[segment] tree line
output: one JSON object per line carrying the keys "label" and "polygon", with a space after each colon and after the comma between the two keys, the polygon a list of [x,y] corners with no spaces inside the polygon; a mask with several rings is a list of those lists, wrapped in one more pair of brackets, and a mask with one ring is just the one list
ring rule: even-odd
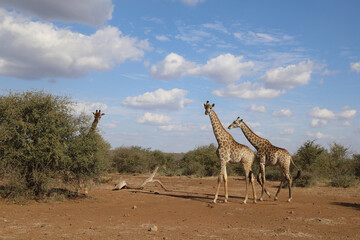
{"label": "tree line", "polygon": [[[82,182],[90,180],[97,182],[101,181],[101,177],[110,172],[139,174],[151,172],[156,166],[160,166],[159,173],[167,176],[180,175],[194,175],[199,177],[218,176],[220,166],[216,153],[216,145],[212,144],[198,147],[185,153],[165,153],[161,151],[137,146],[119,147],[113,150],[97,131],[90,134],[91,118],[87,115],[74,115],[72,107],[75,103],[68,97],[56,96],[40,91],[28,91],[20,93],[9,92],[6,96],[0,96],[0,196],[7,199],[23,198],[28,199],[37,199],[46,197],[53,189],[66,188],[76,188]],[[302,176],[294,185],[303,187],[311,186],[318,182],[323,182],[334,187],[350,187],[358,184],[360,177],[360,154],[350,154],[349,149],[337,143],[331,143],[328,150],[310,139],[302,145],[293,156],[296,165],[302,169]],[[243,170],[241,164],[228,164],[228,175],[243,175]],[[266,178],[270,180],[281,180],[280,171],[276,168],[268,168]],[[253,167],[255,173],[259,172],[259,164],[255,161]]]}

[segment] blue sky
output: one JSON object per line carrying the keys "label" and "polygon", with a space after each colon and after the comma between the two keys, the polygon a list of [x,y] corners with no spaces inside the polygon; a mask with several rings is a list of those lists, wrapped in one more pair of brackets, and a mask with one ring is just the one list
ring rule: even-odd
{"label": "blue sky", "polygon": [[[73,111],[89,113],[99,108],[106,113],[99,125],[101,133],[113,148],[134,145],[170,152],[185,152],[199,146],[216,142],[211,127],[209,117],[204,115],[202,104],[208,100],[215,105],[214,109],[225,127],[239,116],[259,135],[270,140],[274,145],[286,148],[292,154],[307,140],[314,140],[325,147],[335,142],[350,148],[351,153],[360,153],[360,121],[359,117],[360,61],[359,1],[335,1],[329,0],[307,1],[284,1],[150,0],[68,0],[58,1],[36,0],[0,0],[0,73],[1,95],[8,91],[43,90],[57,95],[70,96],[77,104]],[[239,128],[229,131],[238,142],[250,146]]]}

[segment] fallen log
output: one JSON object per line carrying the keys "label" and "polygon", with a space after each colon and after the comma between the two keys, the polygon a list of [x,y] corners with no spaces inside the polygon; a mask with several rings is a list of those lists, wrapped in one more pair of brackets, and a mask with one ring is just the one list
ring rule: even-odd
{"label": "fallen log", "polygon": [[128,184],[126,181],[121,178],[118,181],[115,185],[113,189],[114,192],[114,190],[129,189],[139,189],[139,190],[143,189],[146,184],[152,182],[159,183],[162,188],[166,191],[168,191],[161,181],[156,179],[153,179],[155,176],[157,172],[159,167],[157,166],[154,171],[150,176],[150,177],[144,180],[140,185],[136,186]]}

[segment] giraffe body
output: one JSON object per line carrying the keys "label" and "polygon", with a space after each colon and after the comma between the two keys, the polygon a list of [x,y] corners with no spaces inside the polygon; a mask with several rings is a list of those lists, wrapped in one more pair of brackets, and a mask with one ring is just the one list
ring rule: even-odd
{"label": "giraffe body", "polygon": [[[290,174],[290,167],[291,161],[295,165],[289,152],[285,149],[277,147],[271,144],[269,140],[260,137],[253,132],[246,124],[243,120],[238,117],[233,123],[229,125],[228,129],[235,128],[240,128],[250,143],[256,148],[257,152],[257,158],[259,162],[260,166],[260,171],[259,176],[261,176],[260,183],[262,187],[262,192],[260,198],[261,202],[263,197],[264,191],[270,198],[270,195],[265,186],[265,166],[279,166],[280,171],[283,177],[281,181],[277,192],[275,196],[275,200],[277,200],[284,180],[288,181],[289,189],[289,197],[288,202],[290,202],[292,198],[291,188],[292,182],[292,178]],[[297,178],[298,178],[300,174],[300,170],[299,172]]]}
{"label": "giraffe body", "polygon": [[220,165],[221,165],[217,188],[213,202],[216,203],[220,187],[222,181],[224,181],[225,195],[225,202],[227,202],[228,198],[227,176],[226,165],[228,163],[241,163],[244,167],[246,186],[246,191],[245,198],[243,203],[246,203],[248,198],[248,185],[250,181],[252,185],[253,194],[254,198],[254,202],[256,202],[256,196],[252,174],[251,169],[255,156],[252,150],[248,147],[244,145],[237,143],[233,138],[224,128],[221,123],[216,114],[212,109],[214,105],[210,105],[207,101],[207,103],[203,105],[205,109],[205,115],[209,115],[215,136],[218,143],[217,155],[220,161]]}

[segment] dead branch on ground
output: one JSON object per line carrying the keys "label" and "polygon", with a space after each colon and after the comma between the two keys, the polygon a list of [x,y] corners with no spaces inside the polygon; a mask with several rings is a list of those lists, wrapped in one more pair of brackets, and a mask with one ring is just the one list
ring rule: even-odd
{"label": "dead branch on ground", "polygon": [[145,179],[140,185],[136,186],[128,184],[126,181],[121,178],[118,181],[118,182],[113,189],[113,190],[130,189],[139,189],[139,190],[143,189],[146,184],[150,182],[152,182],[159,183],[162,188],[166,191],[168,191],[165,186],[164,186],[160,180],[154,179],[153,179],[157,172],[159,167],[157,166],[154,171],[149,178]]}

